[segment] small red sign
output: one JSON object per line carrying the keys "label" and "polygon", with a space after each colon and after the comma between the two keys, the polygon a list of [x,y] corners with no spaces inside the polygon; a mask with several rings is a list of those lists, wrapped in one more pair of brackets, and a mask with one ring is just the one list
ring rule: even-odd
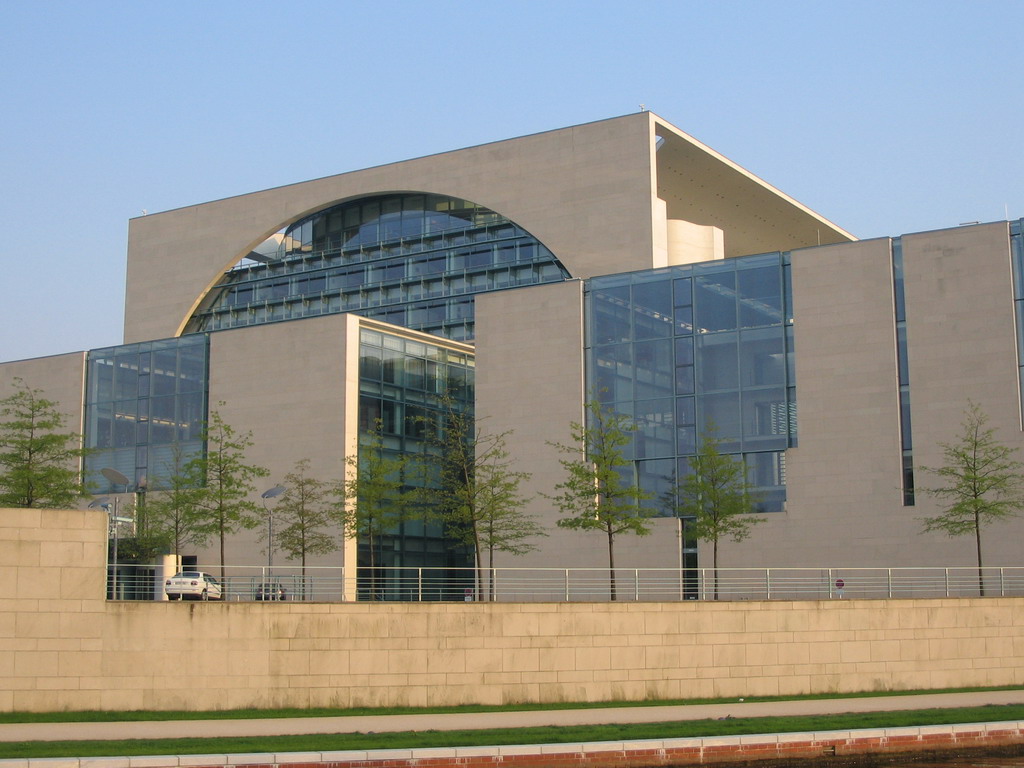
{"label": "small red sign", "polygon": [[836,588],[837,590],[841,590],[845,587],[845,583],[843,579],[837,579],[835,583]]}

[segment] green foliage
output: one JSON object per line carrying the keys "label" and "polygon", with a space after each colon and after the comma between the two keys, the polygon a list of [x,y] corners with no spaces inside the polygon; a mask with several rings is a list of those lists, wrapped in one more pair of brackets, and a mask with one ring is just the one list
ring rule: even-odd
{"label": "green foliage", "polygon": [[16,391],[0,401],[0,507],[72,508],[86,492],[81,483],[80,460],[88,452],[81,447],[81,435],[64,431],[65,420],[57,402],[44,398],[42,390],[30,388],[21,378],[14,378],[12,385]]}
{"label": "green foliage", "polygon": [[410,492],[406,491],[404,477],[409,465],[409,456],[388,450],[384,443],[382,423],[378,419],[373,429],[362,438],[356,453],[346,456],[345,462],[347,466],[346,479],[333,488],[339,503],[335,506],[345,537],[367,542],[370,555],[369,563],[371,583],[371,597],[376,597],[377,565],[377,553],[381,536],[399,525],[406,517],[406,506],[412,501]]}
{"label": "green foliage", "polygon": [[422,460],[429,461],[436,455],[437,486],[427,490],[428,500],[446,526],[446,533],[462,543],[473,547],[477,570],[483,569],[483,554],[488,554],[488,568],[493,568],[495,551],[519,555],[532,551],[537,547],[529,540],[546,534],[541,526],[523,509],[527,501],[519,487],[531,475],[514,469],[506,445],[510,432],[485,433],[470,414],[458,410],[450,399],[444,399],[444,421],[441,426],[429,421],[426,425],[426,438],[435,450]]}
{"label": "green foliage", "polygon": [[916,490],[938,499],[941,509],[938,515],[921,518],[924,531],[941,531],[951,537],[974,535],[981,592],[984,596],[982,545],[981,533],[984,526],[1017,515],[1024,507],[1024,484],[1021,477],[1022,463],[1012,458],[1018,449],[1003,445],[995,439],[995,429],[987,426],[988,418],[978,405],[969,401],[961,426],[961,433],[955,442],[942,444],[945,465],[936,468],[920,467],[924,471],[938,478],[941,484],[931,487],[920,487]]}
{"label": "green foliage", "polygon": [[718,564],[719,542],[725,538],[737,542],[748,538],[754,525],[763,522],[763,518],[755,516],[757,499],[747,482],[745,467],[741,459],[720,452],[721,440],[715,436],[713,426],[709,426],[702,437],[697,454],[688,459],[692,472],[677,484],[672,494],[674,515],[685,520],[687,536],[712,543],[714,599],[718,600]]}
{"label": "green foliage", "polygon": [[689,518],[687,533],[694,538],[713,543],[713,568],[718,568],[718,542],[727,538],[737,543],[748,538],[754,525],[763,522],[763,518],[755,517],[757,499],[747,482],[745,466],[740,459],[720,452],[721,440],[715,436],[713,429],[709,429],[703,436],[696,455],[688,459],[692,470],[676,487],[674,512],[678,517]]}
{"label": "green foliage", "polygon": [[332,524],[332,509],[328,502],[329,490],[326,483],[309,475],[309,459],[302,459],[296,463],[293,471],[285,475],[283,484],[286,490],[274,507],[275,521],[281,525],[275,536],[274,544],[284,551],[288,560],[299,560],[305,575],[307,556],[325,554],[336,550],[340,544],[325,529]]}
{"label": "green foliage", "polygon": [[642,501],[652,497],[624,477],[632,472],[631,462],[625,458],[624,449],[631,441],[632,424],[628,418],[605,407],[594,398],[586,404],[587,424],[571,423],[571,443],[548,443],[567,456],[559,461],[565,472],[565,480],[555,486],[556,494],[549,497],[564,516],[556,522],[560,527],[578,530],[603,532],[607,538],[611,599],[616,600],[614,548],[615,536],[622,534],[645,535],[650,534],[649,519],[655,511],[642,505]]}
{"label": "green foliage", "polygon": [[251,433],[238,434],[234,428],[225,422],[217,410],[212,410],[203,433],[206,450],[205,454],[194,458],[186,465],[186,476],[190,478],[197,490],[192,503],[196,515],[193,527],[198,536],[216,536],[219,541],[220,575],[224,578],[225,544],[227,537],[242,528],[253,528],[262,521],[263,509],[249,498],[256,492],[254,480],[270,474],[266,468],[245,462],[245,451],[253,445]]}
{"label": "green foliage", "polygon": [[176,444],[172,448],[170,460],[163,468],[163,477],[161,481],[153,484],[163,486],[166,490],[146,494],[146,515],[148,536],[163,543],[172,554],[180,556],[189,546],[204,546],[209,540],[211,534],[208,528],[202,526],[202,518],[196,507],[202,481],[194,467],[189,467],[181,446]]}

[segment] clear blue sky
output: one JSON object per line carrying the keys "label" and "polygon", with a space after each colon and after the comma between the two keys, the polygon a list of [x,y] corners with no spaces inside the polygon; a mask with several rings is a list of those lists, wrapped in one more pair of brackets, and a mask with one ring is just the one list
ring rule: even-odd
{"label": "clear blue sky", "polygon": [[115,1],[7,0],[0,4],[0,180],[3,286],[0,361],[94,348],[121,342],[127,222],[131,217],[312,178],[629,113],[643,105],[859,237],[874,237],[1024,216],[1024,77],[1024,1],[821,0],[806,2],[540,0],[472,2],[293,0]]}

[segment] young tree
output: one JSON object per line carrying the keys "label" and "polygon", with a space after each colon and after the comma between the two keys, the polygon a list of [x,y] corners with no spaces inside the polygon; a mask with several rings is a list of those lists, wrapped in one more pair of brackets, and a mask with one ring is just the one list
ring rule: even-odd
{"label": "young tree", "polygon": [[193,459],[186,465],[186,472],[197,488],[194,503],[197,519],[195,529],[200,536],[216,536],[219,542],[220,576],[224,580],[225,544],[227,537],[242,528],[252,528],[259,524],[262,511],[258,504],[249,498],[256,490],[253,480],[269,475],[267,468],[246,463],[245,452],[253,443],[251,433],[238,434],[234,428],[225,422],[217,410],[212,410],[203,433],[206,449],[206,453]]}
{"label": "young tree", "polygon": [[409,461],[409,456],[388,451],[384,443],[382,423],[378,420],[373,429],[360,443],[356,453],[346,456],[345,461],[348,468],[348,477],[334,489],[338,499],[336,507],[345,537],[366,543],[369,551],[370,599],[377,599],[378,566],[377,557],[381,537],[405,520],[405,507],[411,495],[406,491],[404,477]]}
{"label": "young tree", "polygon": [[12,381],[15,392],[0,401],[0,506],[15,507],[70,508],[85,494],[80,475],[79,461],[88,452],[81,447],[81,435],[65,431],[65,420],[57,402],[44,398],[42,390],[30,388],[20,377]]}
{"label": "young tree", "polygon": [[566,474],[565,480],[554,487],[558,494],[549,497],[564,516],[556,522],[560,527],[587,531],[592,530],[604,532],[607,540],[611,600],[617,600],[614,552],[615,537],[620,534],[646,535],[650,533],[649,519],[655,512],[641,503],[652,496],[624,478],[631,470],[631,463],[625,457],[623,448],[630,443],[633,428],[628,418],[605,407],[595,399],[586,404],[587,424],[571,423],[571,444],[549,443],[568,457],[558,460]]}
{"label": "young tree", "polygon": [[154,484],[163,486],[165,490],[150,492],[147,496],[146,511],[148,535],[166,545],[174,555],[180,557],[189,546],[204,546],[210,538],[210,533],[201,530],[201,521],[197,513],[196,504],[200,490],[197,484],[198,476],[188,471],[188,462],[180,446],[176,443],[172,448],[172,455],[164,468],[164,478]]}
{"label": "young tree", "polygon": [[301,564],[302,581],[304,586],[308,556],[326,554],[339,548],[338,542],[325,530],[332,522],[331,509],[328,503],[328,487],[326,483],[308,475],[310,459],[303,459],[297,462],[293,471],[285,475],[284,482],[285,492],[277,503],[274,512],[281,525],[274,544],[284,551],[288,560],[299,560]]}
{"label": "young tree", "polygon": [[924,471],[938,478],[942,484],[934,487],[923,487],[918,490],[939,500],[941,508],[939,514],[921,519],[924,531],[941,531],[952,537],[973,534],[975,541],[980,596],[985,596],[981,532],[985,525],[1017,515],[1024,507],[1024,484],[1021,477],[1022,463],[1012,458],[1017,449],[1003,445],[994,438],[995,428],[987,427],[988,417],[975,402],[969,402],[965,412],[960,435],[954,443],[941,443],[946,464],[937,468],[921,467]]}
{"label": "young tree", "polygon": [[493,599],[493,572],[495,551],[519,555],[536,549],[529,539],[547,535],[539,524],[523,510],[527,500],[521,495],[520,486],[531,475],[514,470],[506,445],[509,431],[495,434],[484,432],[472,416],[455,408],[450,400],[445,400],[444,422],[439,431],[432,423],[428,429],[428,439],[434,443],[438,457],[438,487],[431,493],[440,517],[458,540],[474,548],[478,587],[482,583],[483,556],[486,551],[490,574],[488,595]]}
{"label": "young tree", "polygon": [[721,441],[710,428],[702,437],[697,454],[689,459],[692,472],[676,485],[674,511],[677,516],[690,519],[686,532],[695,539],[711,542],[713,551],[714,599],[719,598],[718,573],[719,541],[727,537],[736,543],[749,537],[753,526],[764,521],[755,515],[757,500],[746,479],[746,469],[741,459],[720,452]]}

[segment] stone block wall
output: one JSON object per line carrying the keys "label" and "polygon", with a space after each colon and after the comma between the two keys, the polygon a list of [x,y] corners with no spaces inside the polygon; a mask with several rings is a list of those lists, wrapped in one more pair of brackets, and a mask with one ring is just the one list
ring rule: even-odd
{"label": "stone block wall", "polygon": [[103,585],[105,532],[103,513],[95,511],[0,510],[0,577],[12,588],[0,597],[0,711],[103,710],[207,710],[262,707],[369,706],[699,698],[1024,684],[1024,614],[1020,598],[910,600],[614,603],[223,603],[105,602]]}

